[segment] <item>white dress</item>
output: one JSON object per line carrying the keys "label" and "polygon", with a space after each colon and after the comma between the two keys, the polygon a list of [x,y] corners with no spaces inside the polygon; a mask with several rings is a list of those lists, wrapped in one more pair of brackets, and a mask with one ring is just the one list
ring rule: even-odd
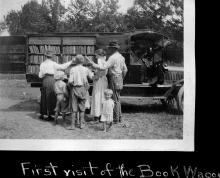
{"label": "white dress", "polygon": [[100,121],[105,122],[113,122],[113,117],[114,101],[112,99],[108,99],[108,100],[103,101],[102,105],[103,109],[102,107],[102,112]]}
{"label": "white dress", "polygon": [[[93,115],[95,117],[99,117],[101,115],[102,109],[102,103],[104,100],[104,90],[107,89],[108,85],[107,76],[106,78],[107,70],[103,71],[101,71],[97,70],[95,77],[99,77],[99,79],[95,81],[93,81],[92,101],[91,102],[91,115]],[[104,57],[98,59],[98,64],[101,68],[106,62],[106,58]]]}

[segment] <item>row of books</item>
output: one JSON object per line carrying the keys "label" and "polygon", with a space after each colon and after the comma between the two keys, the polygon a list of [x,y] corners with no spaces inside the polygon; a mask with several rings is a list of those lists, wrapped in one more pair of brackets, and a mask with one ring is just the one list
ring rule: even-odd
{"label": "row of books", "polygon": [[[36,74],[38,75],[39,73],[40,63],[44,61],[44,56],[38,55],[31,55],[30,58],[29,64],[27,68],[27,73],[32,74]],[[74,64],[75,57],[74,56],[66,55],[68,56],[64,56],[62,62],[63,63],[71,61],[73,61]],[[55,60],[58,64],[59,62],[59,57],[57,56]],[[93,56],[88,56],[89,59],[93,60]],[[87,64],[87,62],[89,61],[85,60],[85,64]],[[33,64],[35,65],[30,65]],[[36,65],[37,64],[39,65]]]}
{"label": "row of books", "polygon": [[40,67],[39,65],[28,65],[27,69],[27,73],[32,74],[37,74],[38,76]]}
{"label": "row of books", "polygon": [[[63,63],[65,63],[70,61],[74,61],[75,60],[75,56],[68,55],[64,55],[66,56],[63,56]],[[86,56],[90,59],[93,60],[93,56]],[[85,63],[89,63],[88,62],[85,57]]]}
{"label": "row of books", "polygon": [[63,49],[63,53],[66,54],[87,54],[89,55],[94,54],[94,46],[64,46]]}
{"label": "row of books", "polygon": [[[94,46],[64,46],[63,49],[63,53],[66,54],[87,54],[89,55],[94,54]],[[58,54],[62,53],[61,52],[60,46],[41,45],[30,45],[29,48],[29,52],[32,53],[44,53],[48,50],[50,50],[54,51],[54,53]]]}
{"label": "row of books", "polygon": [[[29,63],[32,64],[41,64],[45,59],[46,58],[42,55],[30,55],[29,58]],[[53,60],[58,63],[59,63],[59,57],[58,56],[54,56]]]}
{"label": "row of books", "polygon": [[[42,55],[30,55],[29,58],[29,64],[41,64],[45,59],[46,58]],[[62,62],[63,63],[70,62],[68,61],[73,61],[75,60],[75,56],[68,55],[64,56],[63,56],[60,60],[58,56],[54,56],[53,60],[58,63]],[[93,56],[88,56],[88,59],[89,57],[92,61],[93,60]],[[89,63],[88,62],[85,57],[85,63]]]}
{"label": "row of books", "polygon": [[56,46],[44,45],[40,45],[38,46],[34,45],[30,45],[29,48],[30,53],[44,53],[48,50],[52,50],[54,53],[59,54],[61,50],[60,51],[60,46]]}

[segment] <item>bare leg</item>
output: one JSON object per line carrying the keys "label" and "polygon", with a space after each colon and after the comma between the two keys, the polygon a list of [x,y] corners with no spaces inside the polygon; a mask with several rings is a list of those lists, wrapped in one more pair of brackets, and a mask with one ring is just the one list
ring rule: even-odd
{"label": "bare leg", "polygon": [[77,113],[75,112],[73,112],[71,116],[71,123],[69,127],[66,128],[69,130],[74,130],[75,128],[75,120],[77,117]]}
{"label": "bare leg", "polygon": [[64,121],[65,120],[66,114],[64,113],[62,113],[62,117]]}
{"label": "bare leg", "polygon": [[104,130],[102,131],[107,132],[106,122],[103,122],[103,126]]}
{"label": "bare leg", "polygon": [[84,128],[85,126],[85,119],[84,121],[85,113],[84,112],[80,112],[79,115],[79,125],[80,129]]}
{"label": "bare leg", "polygon": [[58,121],[58,112],[55,112],[54,125],[56,125]]}
{"label": "bare leg", "polygon": [[111,130],[112,124],[112,122],[110,122],[108,123],[108,127],[107,131]]}

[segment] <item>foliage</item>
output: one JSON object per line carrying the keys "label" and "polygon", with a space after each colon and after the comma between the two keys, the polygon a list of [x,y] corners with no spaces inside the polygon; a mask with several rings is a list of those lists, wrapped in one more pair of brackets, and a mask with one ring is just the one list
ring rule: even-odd
{"label": "foliage", "polygon": [[0,24],[0,31],[7,29],[7,26],[5,22],[3,21],[1,21]]}
{"label": "foliage", "polygon": [[58,30],[59,24],[59,19],[62,14],[64,14],[65,9],[58,0],[52,0],[42,1],[42,4],[40,4],[35,0],[31,0],[24,5],[20,11],[10,11],[7,15],[5,20],[10,32],[14,34],[35,33],[33,32],[39,33],[54,32]]}
{"label": "foliage", "polygon": [[6,25],[8,26],[10,34],[17,34],[22,33],[21,25],[20,20],[21,12],[17,12],[13,10],[6,16]]}
{"label": "foliage", "polygon": [[135,0],[134,6],[130,9],[128,11],[125,17],[126,22],[129,29],[149,29],[167,34],[170,37],[177,40],[182,40],[183,38],[183,0],[156,0],[158,1],[152,0]]}
{"label": "foliage", "polygon": [[5,21],[9,29],[12,34],[22,34],[30,32],[42,33],[53,32],[123,32],[138,29],[149,29],[163,33],[175,40],[179,41],[183,41],[183,0],[135,0],[133,7],[128,10],[126,14],[118,13],[119,5],[119,0],[71,0],[67,9],[61,4],[60,0],[42,0],[41,4],[35,0],[31,0],[24,5],[20,11],[12,11],[7,14]]}

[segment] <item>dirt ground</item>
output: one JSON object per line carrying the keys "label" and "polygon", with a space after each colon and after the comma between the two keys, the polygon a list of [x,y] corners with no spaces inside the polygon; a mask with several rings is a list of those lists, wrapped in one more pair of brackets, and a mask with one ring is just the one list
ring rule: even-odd
{"label": "dirt ground", "polygon": [[32,88],[27,83],[23,75],[18,76],[8,75],[1,75],[0,76],[0,138],[2,139],[6,138],[15,139],[183,139],[183,115],[179,114],[175,109],[167,110],[158,101],[146,99],[133,99],[123,98],[122,100],[123,124],[114,124],[111,130],[107,133],[103,133],[101,123],[93,122],[93,118],[89,115],[86,116],[86,126],[84,129],[66,130],[64,121],[59,117],[58,125],[54,126],[52,121],[46,121],[39,119],[39,102],[40,92],[39,88]]}

